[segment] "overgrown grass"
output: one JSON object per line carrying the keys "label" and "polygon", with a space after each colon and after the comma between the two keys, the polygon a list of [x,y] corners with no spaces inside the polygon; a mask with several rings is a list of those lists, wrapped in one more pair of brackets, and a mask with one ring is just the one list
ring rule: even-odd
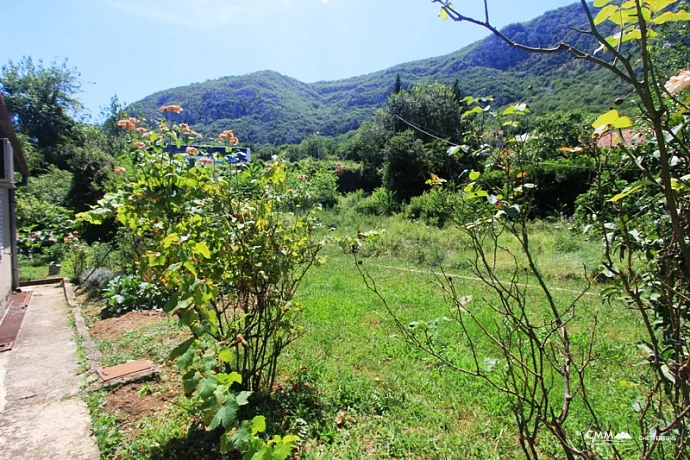
{"label": "overgrown grass", "polygon": [[[271,400],[264,402],[263,412],[271,422],[268,432],[289,432],[301,435],[300,458],[521,458],[509,407],[504,398],[482,382],[451,370],[401,341],[390,317],[377,297],[366,289],[351,257],[333,246],[325,250],[329,262],[310,271],[297,295],[306,308],[300,321],[307,333],[289,348],[282,359],[280,380]],[[472,279],[470,268],[471,255],[457,230],[430,227],[396,218],[359,217],[357,222],[335,214],[326,214],[326,225],[335,227],[335,234],[350,234],[375,228],[387,230],[384,237],[366,252],[365,264],[378,283],[381,290],[403,321],[426,320],[448,316],[448,308],[429,269],[443,265],[448,272],[467,277],[454,280],[456,288],[479,303],[493,301],[485,286]],[[607,424],[613,432],[626,431],[637,437],[636,415],[631,404],[641,395],[643,367],[636,365],[641,359],[634,344],[643,336],[634,314],[619,304],[603,305],[594,284],[591,295],[584,296],[578,308],[578,318],[571,326],[571,337],[576,346],[584,346],[590,333],[594,314],[600,315],[595,351],[597,359],[589,370],[589,396]],[[194,430],[193,416],[186,411],[183,396],[167,409],[126,428],[101,409],[106,393],[93,394],[91,404],[99,445],[106,456],[118,455],[122,458],[153,458],[176,450],[171,446],[208,441]],[[593,269],[598,263],[598,243],[589,242],[560,223],[534,223],[532,245],[550,285],[561,290],[553,292],[558,303],[565,306],[585,284],[582,274],[583,263]],[[127,359],[147,357],[161,363],[181,333],[177,326],[164,320],[121,335],[117,340],[99,342],[107,363],[115,364]],[[436,339],[448,357],[462,363],[469,355],[455,324],[441,320]],[[575,406],[568,426],[584,433],[590,428],[582,407]],[[528,289],[528,298],[536,316],[545,308],[538,289]],[[479,351],[489,358],[499,355],[476,329]],[[545,453],[558,451],[545,436],[540,447]],[[168,378],[179,378],[171,371]]]}
{"label": "overgrown grass", "polygon": [[18,261],[20,281],[29,281],[48,278],[49,264],[43,260],[36,258],[31,258],[20,256]]}
{"label": "overgrown grass", "polygon": [[[409,458],[504,458],[519,455],[511,415],[504,399],[482,382],[460,374],[441,366],[433,359],[401,342],[390,318],[374,295],[364,290],[353,262],[347,257],[334,254],[328,264],[315,270],[303,286],[299,298],[308,306],[303,319],[308,333],[290,349],[284,362],[289,376],[306,374],[321,396],[321,402],[333,419],[341,410],[354,420],[339,429],[329,442],[320,442],[320,428],[316,426],[310,434],[311,443],[304,457],[343,458],[359,458],[365,456]],[[634,315],[619,306],[603,306],[597,296],[587,296],[579,309],[580,318],[573,328],[573,341],[584,345],[590,331],[591,319],[595,311],[600,314],[600,330],[595,351],[599,359],[591,368],[590,396],[614,430],[634,432],[636,416],[630,403],[639,395],[634,391],[626,390],[620,381],[639,381],[641,370],[630,366],[639,361],[634,343],[642,336]],[[404,321],[429,320],[449,315],[432,276],[378,267],[370,261],[366,263],[390,303]],[[461,362],[469,355],[466,346],[461,342],[455,324],[441,321],[438,340],[447,355]],[[491,301],[481,283],[460,279],[454,282],[458,290],[479,300]],[[584,432],[590,427],[580,407],[573,415],[571,426]],[[576,294],[556,291],[557,301],[563,304]],[[487,342],[479,340],[479,348],[490,358],[495,356]],[[530,300],[536,309],[543,308],[536,288]],[[572,282],[554,282],[554,286],[569,289],[574,287]],[[326,433],[332,433],[332,426],[326,425]]]}

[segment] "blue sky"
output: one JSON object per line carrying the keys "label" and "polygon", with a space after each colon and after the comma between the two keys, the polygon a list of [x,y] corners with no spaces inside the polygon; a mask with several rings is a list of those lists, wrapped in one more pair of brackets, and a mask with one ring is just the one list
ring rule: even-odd
{"label": "blue sky", "polygon": [[[379,70],[407,61],[442,55],[456,50],[486,35],[482,29],[471,25],[442,22],[438,17],[439,7],[428,0],[19,0],[7,1],[3,9],[3,35],[7,39],[0,52],[0,62],[20,59],[24,54],[47,61],[66,58],[69,64],[79,70],[85,83],[79,97],[94,115],[116,93],[123,101],[134,102],[158,90],[221,77],[270,69],[307,82],[345,78]],[[569,4],[573,0],[492,0],[492,22],[500,26],[530,19],[548,10]],[[481,0],[459,0],[455,2],[465,12],[480,12]]]}

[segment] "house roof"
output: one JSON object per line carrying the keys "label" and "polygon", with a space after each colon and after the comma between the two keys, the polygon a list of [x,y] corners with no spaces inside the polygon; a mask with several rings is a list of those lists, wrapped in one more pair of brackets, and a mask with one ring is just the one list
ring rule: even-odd
{"label": "house roof", "polygon": [[7,138],[10,142],[12,146],[14,159],[14,164],[15,170],[21,173],[27,179],[29,175],[28,163],[20,144],[12,123],[11,117],[8,111],[3,98],[0,94],[0,138]]}
{"label": "house roof", "polygon": [[[610,148],[616,147],[622,144],[629,147],[634,146],[645,141],[646,137],[645,133],[641,133],[630,129],[623,129],[620,134],[618,131],[609,131],[600,136],[597,140],[597,146],[601,148],[609,147]],[[634,138],[638,134],[640,134],[638,138]]]}

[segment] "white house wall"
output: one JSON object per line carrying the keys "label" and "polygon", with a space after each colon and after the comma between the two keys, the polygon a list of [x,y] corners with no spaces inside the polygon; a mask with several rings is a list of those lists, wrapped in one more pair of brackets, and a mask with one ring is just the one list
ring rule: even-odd
{"label": "white house wall", "polygon": [[0,219],[1,223],[0,246],[0,305],[4,304],[12,293],[12,263],[11,252],[10,229],[9,190],[4,188],[0,188]]}

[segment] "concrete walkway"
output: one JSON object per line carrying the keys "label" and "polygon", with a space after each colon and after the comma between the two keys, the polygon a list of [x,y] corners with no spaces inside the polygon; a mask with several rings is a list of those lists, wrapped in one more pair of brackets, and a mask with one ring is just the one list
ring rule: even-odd
{"label": "concrete walkway", "polygon": [[96,459],[100,456],[91,432],[91,422],[87,406],[78,394],[80,382],[77,372],[76,346],[73,340],[73,332],[68,323],[69,312],[66,305],[63,288],[59,285],[29,287],[33,292],[33,297],[27,311],[13,349],[8,352],[0,353],[0,459]]}

